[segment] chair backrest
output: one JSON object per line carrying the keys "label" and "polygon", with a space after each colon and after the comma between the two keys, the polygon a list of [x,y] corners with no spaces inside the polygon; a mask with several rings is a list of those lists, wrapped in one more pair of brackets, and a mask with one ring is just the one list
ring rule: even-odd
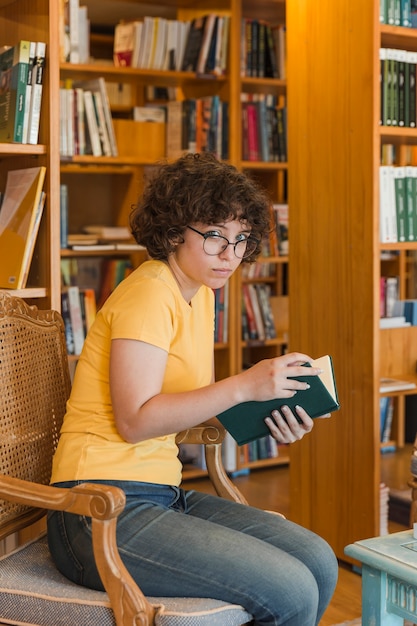
{"label": "chair backrest", "polygon": [[[71,385],[68,365],[63,320],[56,311],[45,311],[29,306],[21,299],[0,291],[0,416],[1,423],[0,454],[0,473],[43,484],[49,484],[53,457],[55,451]],[[43,516],[44,511],[0,500],[0,539],[32,523]]]}

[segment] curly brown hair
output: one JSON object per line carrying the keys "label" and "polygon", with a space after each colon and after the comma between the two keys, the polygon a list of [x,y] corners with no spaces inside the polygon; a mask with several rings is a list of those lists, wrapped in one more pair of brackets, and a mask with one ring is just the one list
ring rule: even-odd
{"label": "curly brown hair", "polygon": [[260,253],[262,237],[270,230],[270,202],[264,190],[256,183],[231,165],[220,161],[212,154],[203,152],[198,154],[186,154],[173,162],[160,164],[148,180],[144,190],[130,215],[130,224],[133,236],[137,242],[145,247],[152,258],[164,260],[174,251],[177,244],[183,241],[183,234],[186,227],[194,223],[201,223],[209,225],[222,223],[234,218],[246,222],[251,230],[251,234],[259,241],[257,248],[244,262],[253,262]]}

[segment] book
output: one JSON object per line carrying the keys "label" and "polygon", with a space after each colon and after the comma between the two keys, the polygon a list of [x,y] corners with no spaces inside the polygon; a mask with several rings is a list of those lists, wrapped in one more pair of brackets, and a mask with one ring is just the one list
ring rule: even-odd
{"label": "book", "polygon": [[310,383],[309,389],[299,391],[291,398],[283,398],[265,401],[250,401],[241,403],[217,415],[219,420],[240,446],[253,441],[271,433],[263,420],[273,411],[285,405],[293,409],[298,405],[302,406],[309,415],[313,418],[339,410],[339,403],[331,356],[327,355],[312,362],[313,367],[319,367],[324,370],[321,375],[312,377],[304,376],[296,377],[297,380]]}
{"label": "book", "polygon": [[128,67],[132,66],[132,62],[135,45],[135,33],[136,29],[135,22],[121,22],[116,24],[114,32],[114,42],[113,55],[114,65],[117,67]]}
{"label": "book", "polygon": [[39,135],[40,119],[43,85],[43,81],[46,53],[46,44],[39,40],[36,44],[35,58],[32,71],[32,85],[30,106],[28,126],[28,135],[27,142],[30,144],[37,144]]}
{"label": "book", "polygon": [[69,309],[70,318],[74,343],[74,354],[78,355],[81,353],[84,342],[85,336],[83,323],[81,306],[80,291],[78,286],[69,286],[67,289]]}
{"label": "book", "polygon": [[0,142],[16,142],[21,143],[23,139],[23,132],[25,101],[25,96],[27,84],[29,67],[30,41],[22,40],[19,43],[11,47],[7,46],[0,51]]}
{"label": "book", "polygon": [[41,206],[41,194],[46,172],[46,167],[38,167],[8,171],[4,198],[0,212],[0,249],[1,253],[0,272],[0,287],[12,289],[20,289],[25,287],[25,281],[35,241],[36,230],[39,226]]}
{"label": "book", "polygon": [[380,393],[388,393],[397,391],[408,390],[416,388],[416,384],[414,382],[402,380],[396,378],[384,377],[380,379],[380,390],[379,388]]}
{"label": "book", "polygon": [[184,51],[181,71],[196,71],[201,47],[203,41],[207,16],[205,16],[194,18],[191,23]]}
{"label": "book", "polygon": [[23,255],[22,265],[21,280],[22,288],[26,286],[37,237],[46,199],[46,193],[42,190],[41,192],[39,200],[34,216],[32,227],[27,239],[24,256]]}
{"label": "book", "polygon": [[[100,114],[101,124],[103,126],[102,133],[104,133],[110,144],[110,151],[112,156],[118,156],[117,142],[111,113],[111,109],[105,80],[103,77],[93,78],[93,79],[74,82],[74,89],[80,89],[84,91],[84,96],[87,91],[93,95],[87,97],[88,101],[93,100],[93,111],[95,111],[94,101],[95,99],[99,107],[98,112]],[[93,131],[99,131],[98,123],[95,126],[93,121]],[[91,107],[87,119],[92,115]],[[94,149],[98,150],[97,145]],[[84,105],[86,103],[84,97]],[[96,117],[96,123],[98,118]]]}
{"label": "book", "polygon": [[36,41],[31,41],[29,49],[29,56],[27,76],[27,80],[25,92],[24,114],[23,119],[22,139],[22,143],[26,144],[28,140],[29,128],[29,120],[30,108],[32,89],[32,78],[33,68],[35,60],[36,48]]}
{"label": "book", "polygon": [[98,123],[95,110],[92,91],[88,90],[84,90],[84,101],[85,111],[87,123],[88,134],[90,141],[91,148],[93,156],[101,156],[103,155],[99,132]]}

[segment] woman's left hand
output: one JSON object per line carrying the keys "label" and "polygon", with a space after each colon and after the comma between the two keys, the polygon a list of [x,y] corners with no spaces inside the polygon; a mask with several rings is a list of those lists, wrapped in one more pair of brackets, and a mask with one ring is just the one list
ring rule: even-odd
{"label": "woman's left hand", "polygon": [[[271,415],[264,420],[269,429],[273,438],[280,444],[287,444],[292,443],[303,438],[303,436],[311,431],[314,425],[314,421],[301,406],[297,406],[295,410],[296,414],[287,406],[285,405],[281,407],[282,414],[279,410],[272,411]],[[330,417],[329,413],[321,417]]]}

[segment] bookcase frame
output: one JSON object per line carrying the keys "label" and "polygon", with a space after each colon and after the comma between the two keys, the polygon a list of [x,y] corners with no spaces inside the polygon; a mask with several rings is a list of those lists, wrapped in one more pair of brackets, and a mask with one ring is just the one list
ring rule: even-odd
{"label": "bookcase frame", "polygon": [[[381,375],[415,379],[416,328],[381,330],[379,322],[380,301],[381,251],[391,249],[400,250],[397,268],[403,298],[407,276],[406,250],[417,248],[416,244],[381,244],[379,232],[379,182],[380,148],[383,141],[400,145],[417,144],[417,129],[381,127],[379,123],[380,107],[379,47],[390,47],[417,50],[417,30],[379,25],[379,0],[367,3],[356,0],[343,0],[323,6],[319,15],[315,3],[309,0],[303,3],[287,2],[288,46],[288,96],[291,107],[289,127],[289,150],[291,161],[289,199],[292,210],[290,284],[290,346],[312,354],[330,353],[333,357],[342,410],[329,420],[317,423],[311,435],[292,447],[290,493],[292,519],[315,530],[330,542],[339,558],[346,560],[344,546],[360,538],[379,535],[380,529],[380,446],[379,383]],[[396,392],[397,420],[394,430],[397,445],[402,445],[404,436],[404,408],[407,392]]]}

